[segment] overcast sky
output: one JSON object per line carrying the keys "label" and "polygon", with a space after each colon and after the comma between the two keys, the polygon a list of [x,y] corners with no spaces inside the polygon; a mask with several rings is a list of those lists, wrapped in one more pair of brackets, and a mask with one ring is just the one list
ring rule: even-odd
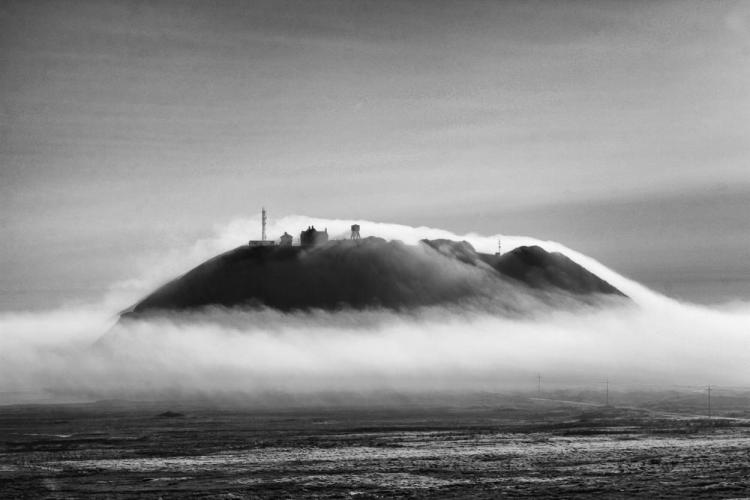
{"label": "overcast sky", "polygon": [[[276,215],[298,214],[432,225],[457,232],[512,233],[558,240],[654,287],[702,300],[701,283],[737,283],[750,278],[750,4],[741,2],[629,1],[469,2],[410,1],[336,2],[302,1],[50,2],[5,0],[0,5],[0,309],[37,307],[104,290],[111,281],[127,277],[139,255],[189,243],[235,217],[254,215],[263,203]],[[750,281],[731,289],[750,298]]]}

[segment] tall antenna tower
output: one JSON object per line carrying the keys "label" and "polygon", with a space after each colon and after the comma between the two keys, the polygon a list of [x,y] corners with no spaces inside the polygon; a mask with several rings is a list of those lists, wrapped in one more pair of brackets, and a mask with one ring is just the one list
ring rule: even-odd
{"label": "tall antenna tower", "polygon": [[263,206],[262,211],[262,235],[261,240],[265,241],[266,239],[266,229],[267,219],[266,210]]}

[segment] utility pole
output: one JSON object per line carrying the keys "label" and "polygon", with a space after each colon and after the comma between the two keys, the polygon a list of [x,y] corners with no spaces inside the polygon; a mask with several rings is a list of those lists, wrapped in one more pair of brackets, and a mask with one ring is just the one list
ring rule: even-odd
{"label": "utility pole", "polygon": [[707,388],[708,400],[708,416],[709,420],[710,420],[712,416],[711,407],[711,385],[709,384]]}
{"label": "utility pole", "polygon": [[538,374],[538,395],[541,395],[541,374]]}
{"label": "utility pole", "polygon": [[609,384],[608,377],[605,382],[606,386],[605,393],[605,405],[608,406],[609,406],[609,393],[608,386]]}

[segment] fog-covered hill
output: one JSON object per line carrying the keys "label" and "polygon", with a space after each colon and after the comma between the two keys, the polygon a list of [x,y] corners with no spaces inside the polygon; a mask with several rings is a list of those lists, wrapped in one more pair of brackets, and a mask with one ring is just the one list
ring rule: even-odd
{"label": "fog-covered hill", "polygon": [[624,296],[619,290],[561,254],[548,252],[539,247],[520,247],[502,255],[478,253],[469,243],[446,240],[423,240],[418,246],[371,237],[359,241],[337,240],[315,247],[240,247],[211,259],[163,286],[134,305],[124,316],[131,317],[159,311],[184,311],[210,306],[265,306],[285,311],[313,309],[335,310],[342,308],[384,308],[402,310],[415,307],[476,301],[511,312],[521,312],[539,303],[591,303],[603,296]]}

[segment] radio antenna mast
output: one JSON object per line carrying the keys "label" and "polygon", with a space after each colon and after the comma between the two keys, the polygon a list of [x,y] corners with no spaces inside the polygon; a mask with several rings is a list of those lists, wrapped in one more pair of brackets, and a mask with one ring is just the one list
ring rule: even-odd
{"label": "radio antenna mast", "polygon": [[262,235],[261,240],[265,241],[266,239],[266,227],[267,221],[266,210],[263,206],[262,211]]}

